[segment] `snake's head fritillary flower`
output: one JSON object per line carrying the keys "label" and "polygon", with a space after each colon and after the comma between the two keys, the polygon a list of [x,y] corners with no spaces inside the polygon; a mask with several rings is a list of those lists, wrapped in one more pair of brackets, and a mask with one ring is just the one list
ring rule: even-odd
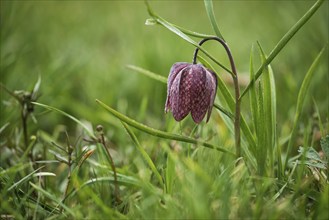
{"label": "snake's head fritillary flower", "polygon": [[167,98],[165,106],[165,112],[171,111],[175,120],[180,121],[186,117],[191,112],[192,119],[196,123],[200,123],[207,113],[206,123],[209,120],[214,102],[217,86],[217,78],[215,73],[200,64],[194,64],[179,62],[172,66],[169,74],[167,88]]}

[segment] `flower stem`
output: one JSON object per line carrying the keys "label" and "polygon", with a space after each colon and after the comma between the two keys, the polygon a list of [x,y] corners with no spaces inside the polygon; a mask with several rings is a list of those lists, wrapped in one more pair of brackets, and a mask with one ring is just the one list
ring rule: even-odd
{"label": "flower stem", "polygon": [[103,128],[100,124],[96,129],[100,134],[99,142],[103,145],[104,149],[107,154],[114,176],[114,193],[116,205],[120,204],[121,202],[120,198],[120,194],[117,177],[116,167],[115,167],[113,159],[108,148],[107,147],[104,135]]}
{"label": "flower stem", "polygon": [[[229,59],[231,65],[231,69],[232,71],[231,75],[233,79],[235,90],[235,108],[234,127],[235,137],[236,155],[238,159],[241,155],[241,147],[240,126],[240,111],[241,113],[240,105],[240,101],[239,96],[240,98],[240,92],[238,80],[238,76],[235,65],[233,57],[229,47],[226,42],[222,39],[217,37],[211,37],[203,39],[199,42],[199,46],[200,46],[204,43],[209,40],[215,40],[219,42],[225,49]],[[196,49],[193,56],[193,64],[196,64],[197,54],[200,48],[196,48]]]}

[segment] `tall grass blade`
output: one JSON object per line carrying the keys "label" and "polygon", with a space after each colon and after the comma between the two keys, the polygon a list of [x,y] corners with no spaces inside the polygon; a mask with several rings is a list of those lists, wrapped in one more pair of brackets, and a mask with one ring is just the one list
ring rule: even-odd
{"label": "tall grass blade", "polygon": [[[277,44],[270,53],[267,59],[264,61],[255,74],[255,79],[257,80],[260,76],[262,73],[264,68],[272,62],[272,61],[281,51],[292,38],[305,24],[313,15],[319,8],[325,0],[318,0],[303,16],[300,20],[298,20],[296,24],[285,34]],[[255,81],[251,81],[240,96],[240,99],[248,92],[251,86],[254,82]]]}
{"label": "tall grass blade", "polygon": [[63,111],[51,106],[43,104],[36,102],[31,102],[32,104],[45,108],[49,110],[54,111],[63,115],[67,117],[75,122],[81,126],[86,132],[90,137],[96,139],[96,138],[92,131],[90,131],[88,127],[83,123],[76,118],[69,114]]}
{"label": "tall grass blade", "polygon": [[207,14],[213,29],[216,34],[219,38],[224,39],[224,38],[221,33],[217,24],[213,8],[213,4],[212,0],[204,0],[204,3]]}
{"label": "tall grass blade", "polygon": [[[250,96],[250,107],[253,120],[253,122],[256,135],[257,134],[259,130],[258,127],[258,108],[257,95],[255,83],[254,82],[251,86]],[[251,48],[250,59],[250,81],[255,81],[254,73],[253,52],[253,47]],[[256,137],[257,139],[257,136]]]}
{"label": "tall grass blade", "polygon": [[234,153],[230,152],[224,148],[218,147],[206,142],[192,138],[183,136],[181,135],[173,134],[155,129],[147,126],[136,121],[120,113],[108,106],[102,102],[96,99],[96,102],[113,115],[122,121],[133,127],[137,128],[137,129],[154,136],[166,139],[175,140],[183,142],[190,143],[202,146],[220,151],[228,154],[234,156]]}
{"label": "tall grass blade", "polygon": [[152,72],[148,70],[144,69],[143,68],[132,65],[127,65],[127,69],[128,68],[137,72],[138,73],[142,74],[148,77],[163,83],[167,83],[167,78],[160,75]]}
{"label": "tall grass blade", "polygon": [[158,181],[163,188],[164,186],[164,182],[162,176],[161,176],[153,162],[147,153],[144,149],[140,144],[136,136],[130,128],[126,123],[122,122],[123,125],[128,134],[136,146],[138,150],[141,154],[143,158],[147,164],[151,169],[155,175],[158,180]]}
{"label": "tall grass blade", "polygon": [[168,156],[167,159],[166,163],[165,176],[166,193],[171,194],[172,194],[173,190],[173,186],[175,177],[175,166],[176,164],[172,157]]}
{"label": "tall grass blade", "polygon": [[[274,155],[273,153],[277,146],[276,139],[277,141],[276,134],[276,90],[274,76],[272,69],[270,65],[269,65],[264,69],[264,73],[262,77],[262,80],[264,92],[264,111],[266,112],[265,119],[266,144],[264,147],[268,148],[270,168],[270,175],[274,175],[273,171],[274,167]],[[259,42],[257,42],[261,56],[262,63],[266,60],[266,56]],[[278,165],[281,167],[281,164]],[[281,158],[279,154],[279,158]]]}
{"label": "tall grass blade", "polygon": [[300,119],[303,107],[304,102],[306,98],[307,92],[312,78],[315,72],[315,70],[318,65],[323,54],[323,53],[327,47],[324,47],[313,62],[311,66],[305,76],[298,94],[296,110],[294,120],[293,126],[292,128],[290,140],[289,139],[286,155],[287,155],[285,161],[283,168],[283,170],[285,170],[289,159],[289,155],[291,151],[293,144],[294,143],[297,136],[298,130],[298,126]]}
{"label": "tall grass blade", "polygon": [[264,106],[264,91],[261,83],[259,83],[258,100],[258,119],[259,119],[258,123],[258,127],[260,132],[257,135],[257,141],[256,158],[258,162],[258,169],[259,175],[263,176],[265,173],[265,165],[267,158],[267,146],[266,138],[267,140],[266,123],[266,118]]}

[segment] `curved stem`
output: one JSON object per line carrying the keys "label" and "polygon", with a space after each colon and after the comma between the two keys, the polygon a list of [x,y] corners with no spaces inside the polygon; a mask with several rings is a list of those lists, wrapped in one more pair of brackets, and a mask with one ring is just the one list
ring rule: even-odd
{"label": "curved stem", "polygon": [[[233,57],[229,47],[223,39],[216,37],[210,37],[204,39],[199,42],[199,46],[200,46],[204,43],[209,40],[214,40],[220,43],[225,49],[229,59],[232,71],[231,75],[233,79],[235,90],[235,117],[234,124],[235,138],[236,152],[236,156],[239,158],[241,155],[241,148],[240,127],[240,98],[239,100],[240,95],[240,91],[238,81],[238,77]],[[196,48],[196,49],[193,56],[193,64],[196,64],[197,54],[200,48]]]}

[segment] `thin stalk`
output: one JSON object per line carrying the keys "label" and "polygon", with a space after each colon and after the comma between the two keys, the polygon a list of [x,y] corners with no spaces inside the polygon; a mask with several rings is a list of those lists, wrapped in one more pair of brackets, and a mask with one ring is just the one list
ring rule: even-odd
{"label": "thin stalk", "polygon": [[[24,145],[26,151],[29,147],[28,133],[27,126],[28,114],[29,114],[26,109],[25,111],[25,106],[23,103],[21,113],[22,124],[23,132]],[[34,160],[33,155],[33,146],[32,144],[30,151],[28,152],[28,156],[30,159],[30,160],[32,163],[33,164]]]}
{"label": "thin stalk", "polygon": [[29,148],[28,147],[28,140],[27,125],[27,114],[25,110],[24,111],[24,106],[23,106],[21,114],[22,122],[23,131],[24,141],[25,149]]}
{"label": "thin stalk", "polygon": [[[67,147],[68,163],[67,161],[68,169],[67,182],[63,197],[62,203],[65,204],[65,201],[67,197],[70,184],[71,184],[71,176],[72,162],[72,158],[73,148],[70,143],[69,140],[69,138],[67,133],[66,131],[67,143]],[[61,213],[63,211],[63,207],[61,207],[60,210]]]}
{"label": "thin stalk", "polygon": [[115,199],[117,204],[120,204],[121,202],[119,194],[119,189],[118,185],[117,174],[116,169],[114,164],[113,159],[110,153],[108,148],[107,148],[105,140],[102,126],[97,126],[97,129],[100,133],[100,142],[104,148],[105,152],[106,152],[110,162],[110,165],[113,171],[114,177],[114,187],[115,187],[114,191]]}
{"label": "thin stalk", "polygon": [[[231,71],[232,69],[231,75],[233,79],[235,90],[235,110],[234,127],[235,135],[236,155],[238,159],[241,155],[241,147],[240,126],[240,117],[241,119],[240,111],[241,113],[240,105],[240,101],[239,96],[240,98],[240,92],[238,80],[238,76],[235,65],[233,57],[229,47],[223,39],[216,37],[211,37],[203,39],[199,42],[199,46],[200,46],[204,43],[209,40],[215,40],[219,42],[225,49],[227,54],[228,55],[231,66]],[[199,50],[199,47],[197,47],[194,53],[193,60],[193,64],[196,64],[197,54]]]}

